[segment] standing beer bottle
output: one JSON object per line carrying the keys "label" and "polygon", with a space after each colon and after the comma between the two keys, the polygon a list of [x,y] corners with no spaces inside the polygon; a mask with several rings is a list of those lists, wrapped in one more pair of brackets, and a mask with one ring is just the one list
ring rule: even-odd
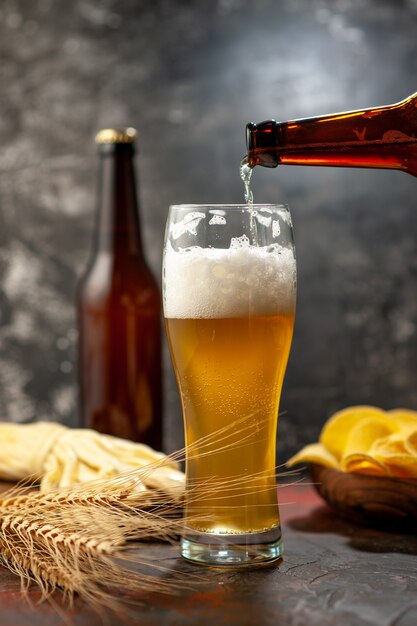
{"label": "standing beer bottle", "polygon": [[284,122],[269,120],[258,124],[250,123],[246,128],[248,162],[252,168],[257,165],[268,167],[275,167],[280,164],[398,169],[417,176],[417,93],[402,101],[393,105]]}
{"label": "standing beer bottle", "polygon": [[79,370],[82,412],[84,425],[112,435],[148,444],[157,449],[161,449],[161,353],[160,296],[157,284],[145,260],[141,237],[133,160],[136,133],[133,128],[122,129],[107,129],[100,131],[96,137],[100,155],[99,201],[93,254],[78,287],[77,302],[80,337],[79,344]]}

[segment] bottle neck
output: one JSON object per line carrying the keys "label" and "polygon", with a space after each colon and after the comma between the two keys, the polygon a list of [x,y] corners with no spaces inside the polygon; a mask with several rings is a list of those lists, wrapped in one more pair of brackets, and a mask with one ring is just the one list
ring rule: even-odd
{"label": "bottle neck", "polygon": [[247,126],[247,141],[249,162],[251,166],[259,165],[267,167],[275,167],[280,164],[299,165],[328,165],[332,166],[388,168],[403,169],[417,176],[417,121],[416,94],[404,101],[394,105],[278,123],[273,120]]}
{"label": "bottle neck", "polygon": [[143,257],[143,254],[133,160],[133,144],[103,144],[100,148],[99,202],[97,217],[96,240],[96,252],[105,252],[116,257],[133,256]]}

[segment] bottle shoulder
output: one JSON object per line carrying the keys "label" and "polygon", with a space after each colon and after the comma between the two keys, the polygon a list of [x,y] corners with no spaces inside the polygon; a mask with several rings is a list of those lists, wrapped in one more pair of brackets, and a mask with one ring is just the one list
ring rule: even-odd
{"label": "bottle shoulder", "polygon": [[90,261],[84,274],[79,280],[77,298],[79,305],[89,305],[96,306],[105,305],[138,306],[160,308],[160,294],[157,282],[145,260],[134,256],[130,258],[124,256],[123,263],[107,254],[99,254]]}

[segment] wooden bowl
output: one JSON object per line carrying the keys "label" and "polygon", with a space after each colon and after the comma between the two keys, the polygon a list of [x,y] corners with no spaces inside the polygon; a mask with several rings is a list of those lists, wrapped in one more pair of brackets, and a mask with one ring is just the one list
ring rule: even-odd
{"label": "wooden bowl", "polygon": [[310,472],[315,488],[327,503],[339,514],[350,521],[369,526],[386,529],[417,532],[417,479],[408,479],[352,474],[310,463]]}

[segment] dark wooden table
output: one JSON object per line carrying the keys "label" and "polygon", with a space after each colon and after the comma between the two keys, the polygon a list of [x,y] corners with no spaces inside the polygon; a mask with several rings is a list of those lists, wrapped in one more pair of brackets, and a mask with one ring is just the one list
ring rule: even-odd
{"label": "dark wooden table", "polygon": [[[64,612],[69,624],[95,626],[104,623],[113,625],[127,623],[149,626],[163,625],[236,626],[417,626],[417,537],[362,528],[336,518],[308,485],[295,485],[280,488],[280,498],[284,532],[285,558],[278,566],[244,572],[234,571],[204,570],[204,581],[198,583],[197,589],[169,597],[156,593],[143,595],[136,605],[127,609],[125,619],[109,614],[107,623],[78,600],[73,610]],[[21,597],[18,579],[0,567],[0,626],[54,626],[65,623],[55,608],[46,604],[31,607]],[[178,559],[178,547],[162,545],[149,545],[149,552],[174,569],[190,573],[191,578],[203,570]],[[33,603],[39,598],[35,589],[28,594]]]}

